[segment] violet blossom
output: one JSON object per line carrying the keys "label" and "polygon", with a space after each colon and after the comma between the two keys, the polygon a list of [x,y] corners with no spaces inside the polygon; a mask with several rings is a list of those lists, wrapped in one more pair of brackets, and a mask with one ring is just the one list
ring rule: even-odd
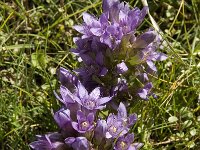
{"label": "violet blossom", "polygon": [[136,150],[143,146],[143,144],[141,143],[133,143],[134,141],[134,134],[126,134],[128,135],[119,137],[115,145],[114,144],[114,149],[117,150]]}
{"label": "violet blossom", "polygon": [[84,133],[88,131],[89,131],[94,128],[94,115],[93,113],[89,113],[86,117],[85,114],[81,111],[77,111],[77,122],[72,122],[72,125],[74,129],[80,133]]}
{"label": "violet blossom", "polygon": [[65,143],[71,147],[75,150],[89,150],[90,148],[89,149],[89,144],[88,140],[84,137],[75,137],[77,138],[73,137],[69,137],[65,139]]}

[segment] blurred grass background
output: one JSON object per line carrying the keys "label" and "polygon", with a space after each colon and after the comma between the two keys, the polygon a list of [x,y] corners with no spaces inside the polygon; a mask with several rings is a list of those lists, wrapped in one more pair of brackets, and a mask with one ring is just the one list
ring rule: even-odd
{"label": "blurred grass background", "polygon": [[[82,20],[81,15],[84,11],[97,15],[101,14],[101,0],[12,0],[1,0],[0,3],[0,149],[5,150],[29,150],[28,144],[35,140],[35,135],[57,130],[57,126],[54,122],[51,111],[59,109],[59,104],[55,98],[52,91],[58,89],[59,85],[56,75],[56,70],[61,66],[71,70],[77,67],[77,63],[76,58],[69,53],[70,48],[74,46],[73,37],[79,35],[71,27],[76,24],[81,24]],[[157,99],[151,99],[147,102],[141,101],[131,109],[133,112],[137,112],[139,116],[139,120],[133,130],[137,140],[145,144],[143,148],[147,150],[156,149],[164,150],[171,149],[200,149],[200,8],[200,1],[196,0],[149,0],[150,13],[159,25],[164,34],[163,38],[167,41],[165,49],[160,50],[166,53],[170,57],[165,61],[157,64],[159,76],[155,77],[155,93],[160,97]],[[142,3],[138,0],[127,0],[131,6],[142,8]],[[147,16],[144,23],[140,30],[149,26],[150,21]]]}

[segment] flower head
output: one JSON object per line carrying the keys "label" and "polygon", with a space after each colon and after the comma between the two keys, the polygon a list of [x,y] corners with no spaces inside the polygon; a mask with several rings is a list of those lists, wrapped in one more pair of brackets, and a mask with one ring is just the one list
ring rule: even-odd
{"label": "flower head", "polygon": [[96,140],[99,145],[103,139],[103,137],[104,139],[106,134],[107,128],[107,124],[105,120],[99,120],[98,119],[97,124],[94,131],[94,137]]}
{"label": "flower head", "polygon": [[121,136],[127,133],[128,132],[128,128],[126,128],[123,124],[122,120],[118,120],[117,116],[113,115],[115,114],[110,114],[107,119],[107,127],[106,138],[115,138],[119,136]]}
{"label": "flower head", "polygon": [[75,137],[77,138],[73,137],[69,137],[65,139],[65,143],[70,146],[75,150],[89,150],[89,144],[88,140],[84,137]]}
{"label": "flower head", "polygon": [[55,150],[53,149],[59,150],[63,150],[67,148],[66,144],[63,142],[62,141],[62,135],[58,133],[49,133],[51,134],[41,135],[43,136],[39,135],[37,137],[37,141],[35,141],[31,143],[30,142],[30,147],[35,150]]}
{"label": "flower head", "polygon": [[127,115],[127,111],[125,105],[121,102],[117,110],[118,112],[118,116],[117,116],[119,120],[121,120],[122,121],[124,126],[131,127],[137,120],[137,115],[134,113],[130,115],[129,114],[129,118]]}
{"label": "flower head", "polygon": [[72,122],[72,125],[74,129],[80,133],[84,133],[91,130],[92,128],[93,130],[94,124],[94,115],[93,113],[89,113],[86,117],[85,115],[82,111],[78,111],[77,114],[77,122]]}
{"label": "flower head", "polygon": [[106,108],[104,107],[106,106],[102,104],[104,104],[111,100],[111,97],[105,97],[101,98],[100,95],[100,89],[98,87],[93,90],[89,95],[88,92],[85,88],[80,82],[78,85],[78,99],[75,100],[80,104],[80,105],[89,110],[94,110]]}
{"label": "flower head", "polygon": [[114,147],[115,150],[136,150],[140,148],[143,144],[141,143],[133,143],[134,141],[134,134],[128,134],[125,136],[119,137]]}
{"label": "flower head", "polygon": [[134,31],[143,20],[148,11],[148,7],[145,7],[141,10],[137,8],[136,8],[132,10],[130,9],[128,4],[118,2],[120,1],[118,0],[104,0],[103,3],[103,13],[100,17],[99,19],[87,13],[83,13],[83,18],[84,22],[83,25],[74,26],[75,29],[79,32],[83,34],[82,38],[93,37],[98,37],[101,42],[106,44],[112,49],[116,47],[121,41],[122,37],[130,32]]}

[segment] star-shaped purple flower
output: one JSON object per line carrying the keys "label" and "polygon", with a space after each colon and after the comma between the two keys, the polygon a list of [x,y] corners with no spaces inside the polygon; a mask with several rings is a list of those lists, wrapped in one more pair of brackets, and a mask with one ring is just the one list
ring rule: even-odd
{"label": "star-shaped purple flower", "polygon": [[99,87],[95,88],[89,95],[88,92],[85,88],[80,82],[78,85],[78,98],[77,96],[76,100],[80,105],[89,110],[96,110],[105,108],[105,105],[102,105],[108,102],[113,98],[111,97],[105,97],[101,98],[100,95],[100,91]]}
{"label": "star-shaped purple flower", "polygon": [[85,115],[82,111],[78,111],[77,114],[77,122],[72,122],[72,125],[74,129],[80,133],[84,133],[88,131],[89,131],[94,128],[94,115],[93,113],[89,113],[86,117]]}

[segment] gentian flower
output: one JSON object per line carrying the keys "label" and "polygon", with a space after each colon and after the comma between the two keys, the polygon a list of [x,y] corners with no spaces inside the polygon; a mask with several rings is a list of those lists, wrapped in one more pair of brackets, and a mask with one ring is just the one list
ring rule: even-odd
{"label": "gentian flower", "polygon": [[94,115],[93,113],[89,113],[86,118],[85,114],[81,111],[77,111],[77,122],[72,122],[72,125],[74,129],[80,133],[84,133],[91,130],[92,128],[93,130],[94,124]]}
{"label": "gentian flower", "polygon": [[30,147],[35,150],[56,150],[54,149],[59,150],[65,150],[67,148],[66,144],[61,141],[63,141],[62,139],[62,135],[58,133],[52,133],[44,135],[40,136],[42,135],[37,135],[37,141],[35,141],[31,143],[30,142]]}
{"label": "gentian flower", "polygon": [[70,146],[75,150],[89,150],[90,149],[88,140],[84,137],[75,137],[77,138],[73,137],[69,137],[65,139],[65,143]]}
{"label": "gentian flower", "polygon": [[60,128],[61,130],[62,135],[65,137],[71,136],[75,134],[77,132],[73,129],[72,124],[72,120],[70,116],[70,110],[68,109],[62,108],[54,114],[54,119]]}
{"label": "gentian flower", "polygon": [[120,3],[119,0],[103,0],[103,14],[101,15],[99,19],[98,19],[93,16],[86,13],[83,13],[83,18],[84,22],[82,26],[74,26],[75,29],[79,32],[83,34],[82,38],[93,37],[98,37],[101,42],[106,44],[112,49],[116,47],[121,41],[122,37],[130,32],[134,31],[137,27],[143,20],[148,11],[148,7],[144,7],[141,11],[137,8],[131,11],[128,4]]}
{"label": "gentian flower", "polygon": [[59,79],[62,85],[68,88],[69,89],[73,89],[74,87],[75,86],[76,86],[79,81],[77,76],[73,74],[69,71],[62,67],[61,66],[58,72]]}
{"label": "gentian flower", "polygon": [[137,117],[135,113],[130,115],[128,118],[127,113],[127,111],[125,106],[121,101],[120,104],[117,110],[118,111],[118,115],[117,116],[119,120],[122,120],[124,126],[130,127],[137,121]]}
{"label": "gentian flower", "polygon": [[151,82],[149,83],[147,83],[143,88],[138,91],[138,94],[142,99],[147,100],[148,100],[148,96],[151,95],[150,90],[151,90],[153,86]]}
{"label": "gentian flower", "polygon": [[143,144],[141,143],[133,143],[134,141],[134,134],[126,134],[128,135],[119,137],[114,147],[115,150],[136,150],[140,148]]}
{"label": "gentian flower", "polygon": [[68,128],[66,127],[71,126],[70,109],[69,111],[69,109],[65,109],[63,108],[61,109],[54,114],[54,118],[57,123],[58,124],[60,128]]}
{"label": "gentian flower", "polygon": [[94,137],[95,139],[97,144],[99,145],[105,137],[107,129],[107,124],[105,120],[101,120],[99,119],[96,124],[96,126],[94,130]]}
{"label": "gentian flower", "polygon": [[[66,108],[70,110],[70,116],[72,119],[76,118],[76,115],[77,111],[81,109],[81,106],[77,103],[76,99],[78,99],[76,92],[78,91],[74,90],[74,93],[71,93],[71,91],[69,91],[69,89],[62,85],[60,87],[60,93],[62,98],[61,98],[54,92],[55,95],[57,99],[61,101],[65,106]],[[75,89],[75,88],[76,87],[72,88]]]}
{"label": "gentian flower", "polygon": [[[130,102],[128,99],[136,95],[143,99],[148,100],[149,96],[154,95],[151,91],[153,87],[151,79],[148,75],[152,73],[156,73],[157,69],[154,63],[156,61],[161,61],[167,58],[165,54],[155,51],[160,45],[160,39],[157,32],[150,29],[140,35],[136,36],[136,28],[140,25],[148,11],[148,7],[145,7],[141,10],[137,8],[131,9],[127,3],[116,0],[103,0],[103,14],[98,18],[85,12],[83,14],[83,24],[74,26],[74,29],[82,34],[81,38],[77,37],[73,39],[77,47],[70,50],[78,57],[78,61],[82,64],[80,68],[76,69],[72,72],[61,67],[58,73],[59,79],[61,84],[60,89],[60,96],[55,93],[56,98],[62,103],[62,108],[54,113],[54,118],[60,129],[60,133],[52,133],[40,136],[37,136],[37,141],[31,143],[30,148],[37,150],[64,150],[68,149],[81,150],[93,150],[94,148],[110,150],[112,146],[116,150],[138,150],[142,145],[142,143],[134,143],[134,133],[129,134],[130,129],[138,119],[135,113],[128,115],[126,105],[129,111]],[[112,113],[101,116],[101,110],[105,108],[111,108],[108,112],[118,110],[116,115]],[[123,104],[120,99],[123,98]],[[110,107],[105,107],[109,105]]]}
{"label": "gentian flower", "polygon": [[129,129],[123,125],[123,124],[122,120],[118,120],[117,116],[113,114],[110,114],[107,119],[107,127],[106,138],[115,138],[119,136],[121,136],[127,133]]}
{"label": "gentian flower", "polygon": [[78,98],[76,100],[80,105],[89,110],[96,110],[105,108],[105,105],[102,104],[104,104],[111,100],[113,98],[111,97],[105,97],[101,98],[100,95],[100,91],[99,87],[95,88],[89,95],[88,92],[85,88],[80,82],[78,85]]}

